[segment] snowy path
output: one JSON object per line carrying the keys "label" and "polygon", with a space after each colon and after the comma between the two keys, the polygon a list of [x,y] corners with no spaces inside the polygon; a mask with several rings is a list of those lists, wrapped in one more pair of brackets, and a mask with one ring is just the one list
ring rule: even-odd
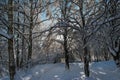
{"label": "snowy path", "polygon": [[[70,70],[66,70],[64,66],[64,64],[60,63],[58,64],[51,64],[39,65],[31,69],[30,74],[26,75],[24,78],[24,80],[28,80],[26,79],[30,76],[27,75],[30,75],[31,77],[31,79],[29,80],[84,80],[83,64],[81,63],[76,63],[70,64]],[[115,65],[114,62],[110,61],[108,62],[99,62],[91,63],[90,66],[91,75],[94,79],[95,80],[120,80],[120,73],[119,71],[115,71],[117,70]]]}
{"label": "snowy path", "polygon": [[[64,64],[60,63],[56,63],[58,64],[50,64],[38,65],[26,71],[25,72],[21,71],[18,73],[19,77],[18,76],[16,80],[86,80],[84,78],[83,66],[83,63],[71,63],[70,66],[70,70],[66,70],[64,66]],[[117,70],[117,69],[113,61],[109,61],[105,62],[95,62],[90,64],[90,71],[92,79],[87,79],[90,80],[120,80],[120,70]],[[7,79],[0,79],[1,80],[9,80]],[[21,79],[20,78],[21,76]]]}
{"label": "snowy path", "polygon": [[[70,70],[65,69],[64,64],[58,63],[60,64],[47,64],[39,66],[37,66],[33,69],[32,69],[30,73],[33,74],[30,76],[31,75],[29,74],[28,73],[29,76],[27,76],[23,78],[26,80],[29,78],[27,77],[31,77],[31,78],[31,80],[79,80],[78,77],[83,75],[83,70],[81,65],[81,69],[78,64],[70,64],[71,67]],[[79,72],[80,69],[81,72]]]}

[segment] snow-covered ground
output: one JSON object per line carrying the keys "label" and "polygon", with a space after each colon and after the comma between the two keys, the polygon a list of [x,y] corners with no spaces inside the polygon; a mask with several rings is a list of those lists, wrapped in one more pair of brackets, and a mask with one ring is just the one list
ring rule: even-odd
{"label": "snow-covered ground", "polygon": [[[105,62],[96,62],[90,63],[90,78],[85,78],[85,76],[83,70],[83,63],[71,63],[70,66],[70,70],[65,69],[65,68],[64,64],[60,63],[54,64],[50,64],[38,65],[26,71],[19,71],[16,76],[17,76],[16,79],[17,80],[120,80],[120,70],[117,69],[115,63],[112,61],[107,61]],[[0,79],[1,80],[9,80],[7,79],[3,78],[5,79]]]}

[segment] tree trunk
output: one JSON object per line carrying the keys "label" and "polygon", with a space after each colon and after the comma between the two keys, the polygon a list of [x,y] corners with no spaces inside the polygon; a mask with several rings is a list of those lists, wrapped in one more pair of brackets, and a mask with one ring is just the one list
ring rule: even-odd
{"label": "tree trunk", "polygon": [[33,4],[32,6],[33,0],[30,0],[31,4],[30,11],[30,23],[29,36],[29,41],[28,54],[28,61],[31,59],[32,55],[32,34],[33,22]]}
{"label": "tree trunk", "polygon": [[[83,9],[84,11],[83,6],[84,0],[79,0],[80,9],[79,10],[81,17],[83,30],[84,34],[83,32],[83,45],[86,45],[87,41],[85,27],[85,18],[83,14]],[[86,77],[89,77],[89,58],[88,60],[89,57],[87,48],[86,46],[83,50],[84,58],[84,72]]]}
{"label": "tree trunk", "polygon": [[[14,53],[13,49],[14,51],[13,46],[13,37],[10,39],[8,39],[8,47],[9,61],[9,70],[10,80],[14,80],[15,70],[15,64]],[[9,0],[8,3],[9,7],[8,14],[9,25],[8,29],[8,33],[9,35],[13,35],[13,0]]]}
{"label": "tree trunk", "polygon": [[69,56],[67,46],[67,27],[63,30],[65,31],[64,34],[64,50],[65,58],[65,62],[66,66],[65,66],[68,70],[69,68]]}
{"label": "tree trunk", "polygon": [[29,37],[29,41],[28,54],[28,61],[31,60],[32,54],[32,30],[30,28],[29,34],[30,32]]}
{"label": "tree trunk", "polygon": [[[17,39],[17,45],[16,58],[16,64],[18,65],[16,65],[18,69],[19,67],[19,40]],[[19,37],[19,33],[17,36],[17,38]]]}
{"label": "tree trunk", "polygon": [[118,68],[120,68],[120,58],[118,56],[114,56],[113,58]]}
{"label": "tree trunk", "polygon": [[112,55],[115,62],[118,68],[120,68],[120,50],[115,54],[117,55]]}
{"label": "tree trunk", "polygon": [[[22,37],[22,46],[21,59],[20,64],[20,68],[24,67],[23,66],[24,59],[26,55],[25,54],[25,41],[23,35]],[[23,26],[22,31],[23,34],[25,31],[25,26]],[[25,21],[25,15],[24,17],[24,23]]]}
{"label": "tree trunk", "polygon": [[[88,77],[89,77],[89,57],[87,48],[86,46],[83,50],[84,54],[84,68],[85,76]],[[84,44],[86,44],[86,40],[84,38]]]}
{"label": "tree trunk", "polygon": [[[17,47],[16,60],[17,68],[19,68],[19,57],[20,56],[19,52],[20,54],[19,49],[19,33],[17,31]],[[19,19],[19,13],[18,11],[17,18],[17,22],[21,21]],[[19,24],[17,25],[18,29],[20,29],[20,25]],[[19,4],[19,0],[18,0],[18,2]],[[19,11],[19,8],[18,9]]]}

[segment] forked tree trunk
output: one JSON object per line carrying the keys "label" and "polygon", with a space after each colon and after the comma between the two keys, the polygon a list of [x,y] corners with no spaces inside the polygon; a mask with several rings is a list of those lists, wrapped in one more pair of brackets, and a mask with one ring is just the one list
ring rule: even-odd
{"label": "forked tree trunk", "polygon": [[[10,39],[8,39],[8,47],[9,61],[9,70],[10,80],[14,80],[15,70],[15,61],[14,56],[13,43],[13,37]],[[8,12],[8,18],[9,22],[8,33],[9,35],[13,35],[13,0],[8,0],[9,9]]]}
{"label": "forked tree trunk", "polygon": [[[79,7],[80,9],[79,10],[81,18],[82,24],[81,25],[83,28],[83,33],[84,31],[83,36],[83,45],[86,45],[87,41],[86,37],[86,33],[85,29],[84,29],[86,25],[85,22],[85,17],[83,13],[84,12],[83,3],[84,5],[84,0],[79,0]],[[89,58],[88,60],[89,57],[87,48],[86,46],[83,50],[83,52],[84,58],[83,56],[84,60],[84,72],[86,77],[89,77]]]}
{"label": "forked tree trunk", "polygon": [[[111,54],[112,54],[114,60],[117,66],[118,67],[120,68],[120,40],[118,35],[118,39],[116,39],[116,41],[115,41],[115,46],[113,44],[112,47],[114,48],[113,51],[111,51]],[[117,2],[118,2],[118,0],[111,0],[109,1],[109,5],[108,6],[110,6],[109,13],[113,17],[117,15]],[[116,31],[114,30],[115,29],[113,26],[115,26],[117,22],[116,22],[116,20],[113,20],[109,22],[111,27],[113,27],[113,29],[112,30],[113,32],[116,33]],[[118,47],[118,50],[115,50],[116,47]],[[114,53],[112,53],[114,51]],[[117,41],[117,40],[119,40]],[[115,55],[114,54],[115,53]],[[111,34],[112,35],[112,34]],[[114,43],[114,42],[113,42]]]}
{"label": "forked tree trunk", "polygon": [[112,52],[112,50],[110,51],[113,58],[118,68],[120,68],[120,39],[118,43],[115,44],[118,45],[117,47],[119,49],[117,50],[114,49]]}
{"label": "forked tree trunk", "polygon": [[[64,25],[63,24],[64,30],[64,35],[63,36],[64,40],[64,44],[63,45],[64,49],[65,61],[65,66],[68,70],[70,68],[69,65],[69,57],[67,45],[67,39],[68,31],[68,27],[67,29],[68,24]],[[62,2],[61,6],[62,8],[61,7],[61,12],[62,16],[60,17],[62,17],[64,22],[67,22],[67,10],[68,0],[66,0]]]}

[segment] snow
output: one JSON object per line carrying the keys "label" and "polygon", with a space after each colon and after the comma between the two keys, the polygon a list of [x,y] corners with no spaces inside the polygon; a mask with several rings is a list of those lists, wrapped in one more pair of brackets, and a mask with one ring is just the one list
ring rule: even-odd
{"label": "snow", "polygon": [[[90,77],[86,78],[88,77],[85,77],[83,69],[83,63],[70,63],[70,70],[66,69],[65,70],[65,65],[63,63],[49,64],[38,65],[33,67],[32,68],[27,70],[28,71],[21,71],[23,70],[18,71],[15,78],[17,78],[14,80],[120,80],[120,70],[118,70],[114,62],[115,61],[105,61],[101,62],[94,62],[90,63]],[[6,78],[7,79],[2,79],[2,77],[0,80],[9,80]]]}

